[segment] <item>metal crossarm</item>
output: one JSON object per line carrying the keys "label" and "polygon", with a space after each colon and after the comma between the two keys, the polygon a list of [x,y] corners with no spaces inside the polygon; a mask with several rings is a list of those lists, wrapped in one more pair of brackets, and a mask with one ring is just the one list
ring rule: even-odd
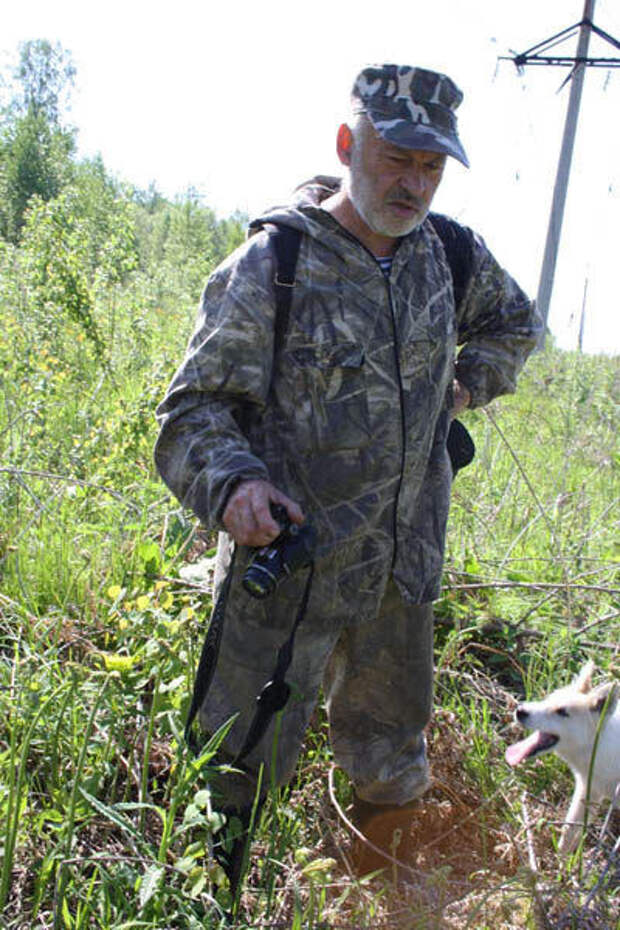
{"label": "metal crossarm", "polygon": [[620,42],[604,30],[594,24],[592,20],[586,17],[580,21],[545,39],[521,53],[515,53],[510,56],[500,56],[500,60],[511,60],[519,70],[528,65],[547,65],[573,67],[580,64],[587,66],[613,68],[620,67],[620,58],[608,57],[574,56],[560,56],[543,54],[575,35],[581,28],[586,27],[615,48],[620,50]]}

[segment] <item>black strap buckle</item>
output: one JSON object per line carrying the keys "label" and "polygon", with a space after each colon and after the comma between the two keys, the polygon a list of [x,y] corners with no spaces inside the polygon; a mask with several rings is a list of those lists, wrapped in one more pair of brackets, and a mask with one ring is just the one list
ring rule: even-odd
{"label": "black strap buckle", "polygon": [[257,704],[260,709],[261,713],[275,714],[284,708],[290,696],[291,688],[289,684],[283,680],[272,679],[265,684],[256,700]]}

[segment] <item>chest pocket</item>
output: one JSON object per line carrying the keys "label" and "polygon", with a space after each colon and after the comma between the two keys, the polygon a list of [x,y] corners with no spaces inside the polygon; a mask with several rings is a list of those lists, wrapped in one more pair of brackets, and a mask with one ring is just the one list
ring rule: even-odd
{"label": "chest pocket", "polygon": [[316,343],[300,346],[288,352],[289,374],[292,389],[290,414],[294,421],[294,430],[299,448],[309,452],[328,452],[359,448],[368,444],[370,437],[368,402],[366,386],[365,355],[363,347],[356,342]]}
{"label": "chest pocket", "polygon": [[441,313],[436,313],[424,326],[420,326],[418,332],[401,346],[400,355],[401,378],[404,390],[415,390],[416,386],[421,389],[444,388],[446,378],[451,376],[457,336],[454,313],[445,311]]}

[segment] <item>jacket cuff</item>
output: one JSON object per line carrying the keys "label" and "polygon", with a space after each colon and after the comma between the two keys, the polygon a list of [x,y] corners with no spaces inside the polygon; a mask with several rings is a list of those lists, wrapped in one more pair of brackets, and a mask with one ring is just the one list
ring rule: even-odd
{"label": "jacket cuff", "polygon": [[472,370],[464,366],[460,368],[458,360],[455,367],[455,378],[469,391],[470,399],[466,409],[470,410],[483,405],[487,402],[484,393],[484,386],[483,379],[476,378]]}
{"label": "jacket cuff", "polygon": [[269,476],[266,469],[262,470],[258,469],[255,470],[232,474],[222,482],[217,494],[217,504],[214,510],[214,518],[213,523],[215,529],[225,530],[222,520],[225,509],[232,494],[242,482],[252,480],[259,480],[270,481]]}

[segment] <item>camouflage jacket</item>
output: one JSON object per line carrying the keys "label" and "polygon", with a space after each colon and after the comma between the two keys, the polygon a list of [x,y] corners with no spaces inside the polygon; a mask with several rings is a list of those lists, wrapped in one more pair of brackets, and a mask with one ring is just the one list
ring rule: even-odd
{"label": "camouflage jacket", "polygon": [[[156,414],[161,428],[155,451],[156,466],[173,493],[209,527],[218,527],[229,492],[241,478],[266,478],[298,502],[316,523],[320,544],[317,567],[322,569],[324,589],[345,600],[364,604],[364,613],[373,614],[391,570],[405,597],[417,603],[433,600],[439,591],[452,472],[445,446],[454,373],[470,390],[474,407],[515,388],[516,375],[536,342],[540,327],[532,304],[472,231],[474,269],[460,307],[454,307],[452,280],[442,244],[428,220],[399,242],[388,282],[372,254],[318,205],[334,191],[334,179],[320,178],[301,188],[293,206],[271,211],[252,224],[255,233],[212,274],[203,293],[197,325],[184,360]],[[288,224],[303,230],[288,330],[274,354],[274,257],[263,224]],[[464,343],[455,364],[456,346]]]}

